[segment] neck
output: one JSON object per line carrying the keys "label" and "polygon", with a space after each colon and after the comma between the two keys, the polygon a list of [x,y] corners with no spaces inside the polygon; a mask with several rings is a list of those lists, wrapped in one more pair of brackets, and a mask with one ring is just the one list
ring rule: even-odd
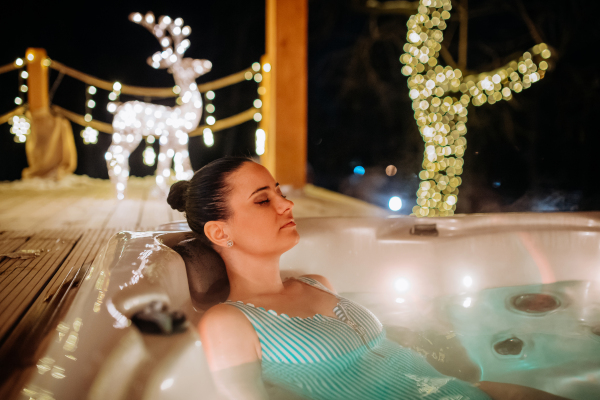
{"label": "neck", "polygon": [[230,284],[230,293],[229,298],[233,300],[249,299],[257,296],[270,295],[274,295],[283,293],[284,287],[280,274],[279,266],[280,254],[269,256],[254,256],[234,248],[228,248],[219,252],[225,263]]}

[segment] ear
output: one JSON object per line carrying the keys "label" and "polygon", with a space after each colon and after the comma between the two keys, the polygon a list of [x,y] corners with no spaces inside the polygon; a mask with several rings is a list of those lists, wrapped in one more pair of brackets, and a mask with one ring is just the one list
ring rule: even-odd
{"label": "ear", "polygon": [[226,226],[225,222],[221,221],[210,221],[205,224],[204,229],[205,234],[208,239],[213,243],[218,246],[227,247],[227,242],[230,238],[226,232]]}

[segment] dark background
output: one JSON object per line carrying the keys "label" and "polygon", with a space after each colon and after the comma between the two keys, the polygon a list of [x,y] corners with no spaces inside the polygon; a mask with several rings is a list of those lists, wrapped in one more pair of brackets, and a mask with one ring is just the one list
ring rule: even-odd
{"label": "dark background", "polygon": [[[507,101],[479,107],[469,106],[467,145],[457,212],[600,210],[600,186],[597,182],[600,139],[598,128],[600,69],[593,60],[599,38],[591,2],[544,0],[470,0],[468,69],[480,72],[499,67],[537,43],[523,19],[520,3],[544,41],[552,47],[553,55],[545,78]],[[390,196],[399,195],[405,204],[399,213],[408,214],[414,204],[424,144],[417,130],[399,57],[405,42],[407,15],[373,13],[364,7],[365,0],[309,0],[309,47],[308,180],[316,185],[357,197],[386,208]],[[85,2],[74,8],[71,2],[35,2],[24,9],[22,4],[3,5],[1,66],[23,56],[27,47],[44,47],[50,57],[71,67],[103,79],[134,85],[164,87],[174,85],[171,74],[147,66],[145,59],[160,48],[155,38],[143,28],[128,21],[127,16],[134,11],[181,17],[192,29],[187,57],[209,59],[214,69],[197,82],[211,81],[249,67],[264,53],[264,1],[229,0],[225,1],[161,2]],[[190,138],[190,154],[194,170],[225,154],[254,155],[255,122],[251,121],[215,134],[215,146],[206,149],[201,137]],[[103,156],[110,143],[110,136],[100,133],[97,145],[84,145],[79,133],[83,128],[73,125],[78,154],[77,174],[108,178]],[[256,97],[256,83],[250,80],[216,91],[216,119],[221,119],[249,108]],[[26,164],[24,145],[15,143],[7,124],[0,126],[0,180],[17,180]],[[52,102],[80,114],[85,114],[85,84],[65,76],[57,90]],[[14,108],[14,97],[18,95],[17,72],[0,75],[0,114]],[[142,164],[142,145],[130,158],[132,176],[154,174],[154,168]],[[110,123],[112,115],[105,111],[107,92],[100,90],[94,97],[97,103],[93,118]],[[395,165],[399,172],[391,178],[384,173],[387,165]],[[456,58],[457,32],[447,43]],[[353,174],[355,165],[367,169],[364,175]],[[158,104],[173,105],[175,99],[155,100]],[[51,71],[50,86],[58,75]],[[450,36],[452,21],[444,34]],[[121,101],[133,99],[123,95]]]}

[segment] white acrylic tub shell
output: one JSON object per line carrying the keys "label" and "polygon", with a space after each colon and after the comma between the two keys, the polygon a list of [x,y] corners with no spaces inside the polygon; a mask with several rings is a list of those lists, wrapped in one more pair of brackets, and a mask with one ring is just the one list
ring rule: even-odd
{"label": "white acrylic tub shell", "polygon": [[[309,218],[295,220],[302,239],[295,248],[283,255],[281,265],[282,277],[314,273],[327,276],[338,292],[362,299],[386,325],[410,324],[411,313],[410,304],[442,295],[470,296],[485,288],[527,285],[575,280],[588,282],[588,290],[597,293],[600,276],[600,213],[569,213],[535,214],[524,213],[459,216],[448,218],[417,219],[412,217],[364,218]],[[209,374],[201,342],[194,328],[202,314],[192,308],[184,262],[180,256],[164,243],[173,245],[187,228],[185,222],[167,225],[159,232],[121,232],[112,237],[97,257],[46,351],[25,386],[24,394],[33,398],[106,400],[137,399],[218,399]],[[577,303],[548,315],[531,317],[500,309],[497,317],[485,320],[489,335],[475,340],[468,334],[477,323],[472,316],[449,306],[449,318],[468,352],[482,367],[484,379],[524,384],[565,396],[582,399],[600,388],[600,366],[584,354],[581,363],[568,359],[569,376],[565,377],[565,366],[544,361],[553,350],[544,335],[528,334],[528,360],[512,358],[500,359],[491,350],[492,341],[510,334],[506,327],[516,324],[529,332],[556,328],[558,321],[564,331],[584,335],[588,326],[600,323],[600,306],[592,295],[572,300]],[[170,309],[183,311],[190,322],[190,329],[183,333],[166,336],[142,334],[128,321],[132,315],[154,300],[166,302]],[[438,236],[414,236],[409,231],[417,224],[436,224]],[[590,334],[580,347],[589,356],[600,348],[598,337]],[[536,361],[545,371],[515,369],[515,364]]]}

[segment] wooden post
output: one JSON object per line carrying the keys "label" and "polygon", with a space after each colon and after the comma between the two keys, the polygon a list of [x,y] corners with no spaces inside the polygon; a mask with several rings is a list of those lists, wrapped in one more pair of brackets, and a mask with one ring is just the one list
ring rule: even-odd
{"label": "wooden post", "polygon": [[35,48],[28,48],[26,52],[28,79],[28,97],[29,109],[33,112],[40,110],[49,110],[49,99],[48,94],[49,90],[48,83],[48,65],[46,65],[47,54],[45,49]]}
{"label": "wooden post", "polygon": [[281,185],[291,185],[296,188],[303,188],[306,182],[307,126],[307,40],[308,18],[308,0],[266,0],[266,59],[271,66],[271,71],[264,73],[266,80],[264,87],[268,90],[264,96],[267,108],[263,110],[263,122],[261,126],[267,134],[265,152],[261,158],[261,163],[267,167]]}

